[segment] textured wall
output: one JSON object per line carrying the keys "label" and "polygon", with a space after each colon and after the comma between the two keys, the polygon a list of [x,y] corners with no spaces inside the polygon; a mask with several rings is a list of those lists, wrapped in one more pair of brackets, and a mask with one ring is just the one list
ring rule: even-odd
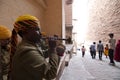
{"label": "textured wall", "polygon": [[117,40],[120,39],[120,0],[89,0],[88,4],[89,12],[90,13],[89,16],[89,31],[87,35],[88,35],[88,37],[86,37],[92,41],[96,41],[101,40],[105,42],[107,42],[109,38],[108,35],[111,31],[112,32],[115,34],[115,37]]}
{"label": "textured wall", "polygon": [[[65,20],[66,34],[67,39],[69,36],[72,37],[72,29],[73,27],[72,22],[72,2],[71,1],[73,0],[64,0],[65,2],[64,9],[65,7]],[[71,3],[71,4],[68,4],[67,2]]]}
{"label": "textured wall", "polygon": [[[72,4],[67,5],[65,2],[65,22],[66,26],[72,26]],[[69,0],[65,0],[67,1]]]}

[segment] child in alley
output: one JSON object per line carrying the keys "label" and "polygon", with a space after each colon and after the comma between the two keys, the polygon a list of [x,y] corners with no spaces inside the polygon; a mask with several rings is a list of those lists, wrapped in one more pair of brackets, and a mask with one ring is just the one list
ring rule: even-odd
{"label": "child in alley", "polygon": [[85,53],[86,50],[84,46],[83,45],[81,49],[82,51],[82,57],[84,57]]}

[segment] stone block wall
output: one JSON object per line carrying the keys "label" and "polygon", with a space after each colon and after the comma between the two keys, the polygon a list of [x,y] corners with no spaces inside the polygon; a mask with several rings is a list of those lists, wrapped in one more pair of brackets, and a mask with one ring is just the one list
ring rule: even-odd
{"label": "stone block wall", "polygon": [[107,43],[109,38],[108,35],[108,34],[112,32],[113,34],[114,32],[115,37],[117,40],[120,39],[120,0],[89,0],[88,4],[89,12],[89,23],[88,28],[89,26],[87,37],[89,39],[92,41],[97,41],[97,43],[99,39],[100,40],[104,41],[104,43]]}

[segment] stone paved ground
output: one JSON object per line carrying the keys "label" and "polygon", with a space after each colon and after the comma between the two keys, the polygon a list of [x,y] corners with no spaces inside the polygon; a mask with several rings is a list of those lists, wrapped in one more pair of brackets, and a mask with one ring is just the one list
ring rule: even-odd
{"label": "stone paved ground", "polygon": [[90,55],[89,56],[89,52],[88,51],[83,59],[81,56],[81,52],[79,52],[81,51],[77,52],[77,55],[73,55],[72,59],[70,61],[69,66],[65,68],[60,80],[120,80],[120,64],[119,62],[115,62],[116,64],[116,66],[112,66],[107,63],[109,63],[109,59],[107,57],[106,59],[104,55],[103,58],[103,59],[101,62],[98,58],[98,54],[96,57],[96,59],[92,59]]}

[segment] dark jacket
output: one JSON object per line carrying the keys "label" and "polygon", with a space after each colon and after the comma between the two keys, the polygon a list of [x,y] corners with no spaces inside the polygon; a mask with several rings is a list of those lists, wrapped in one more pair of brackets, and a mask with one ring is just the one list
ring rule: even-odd
{"label": "dark jacket", "polygon": [[47,78],[45,79],[50,80],[56,77],[57,69],[59,64],[58,61],[59,63],[58,54],[57,56],[55,52],[51,53],[48,64],[43,56],[43,54],[41,48],[33,44],[26,41],[22,41],[18,46],[17,50],[13,58],[12,67],[12,80],[43,80],[43,78]]}

